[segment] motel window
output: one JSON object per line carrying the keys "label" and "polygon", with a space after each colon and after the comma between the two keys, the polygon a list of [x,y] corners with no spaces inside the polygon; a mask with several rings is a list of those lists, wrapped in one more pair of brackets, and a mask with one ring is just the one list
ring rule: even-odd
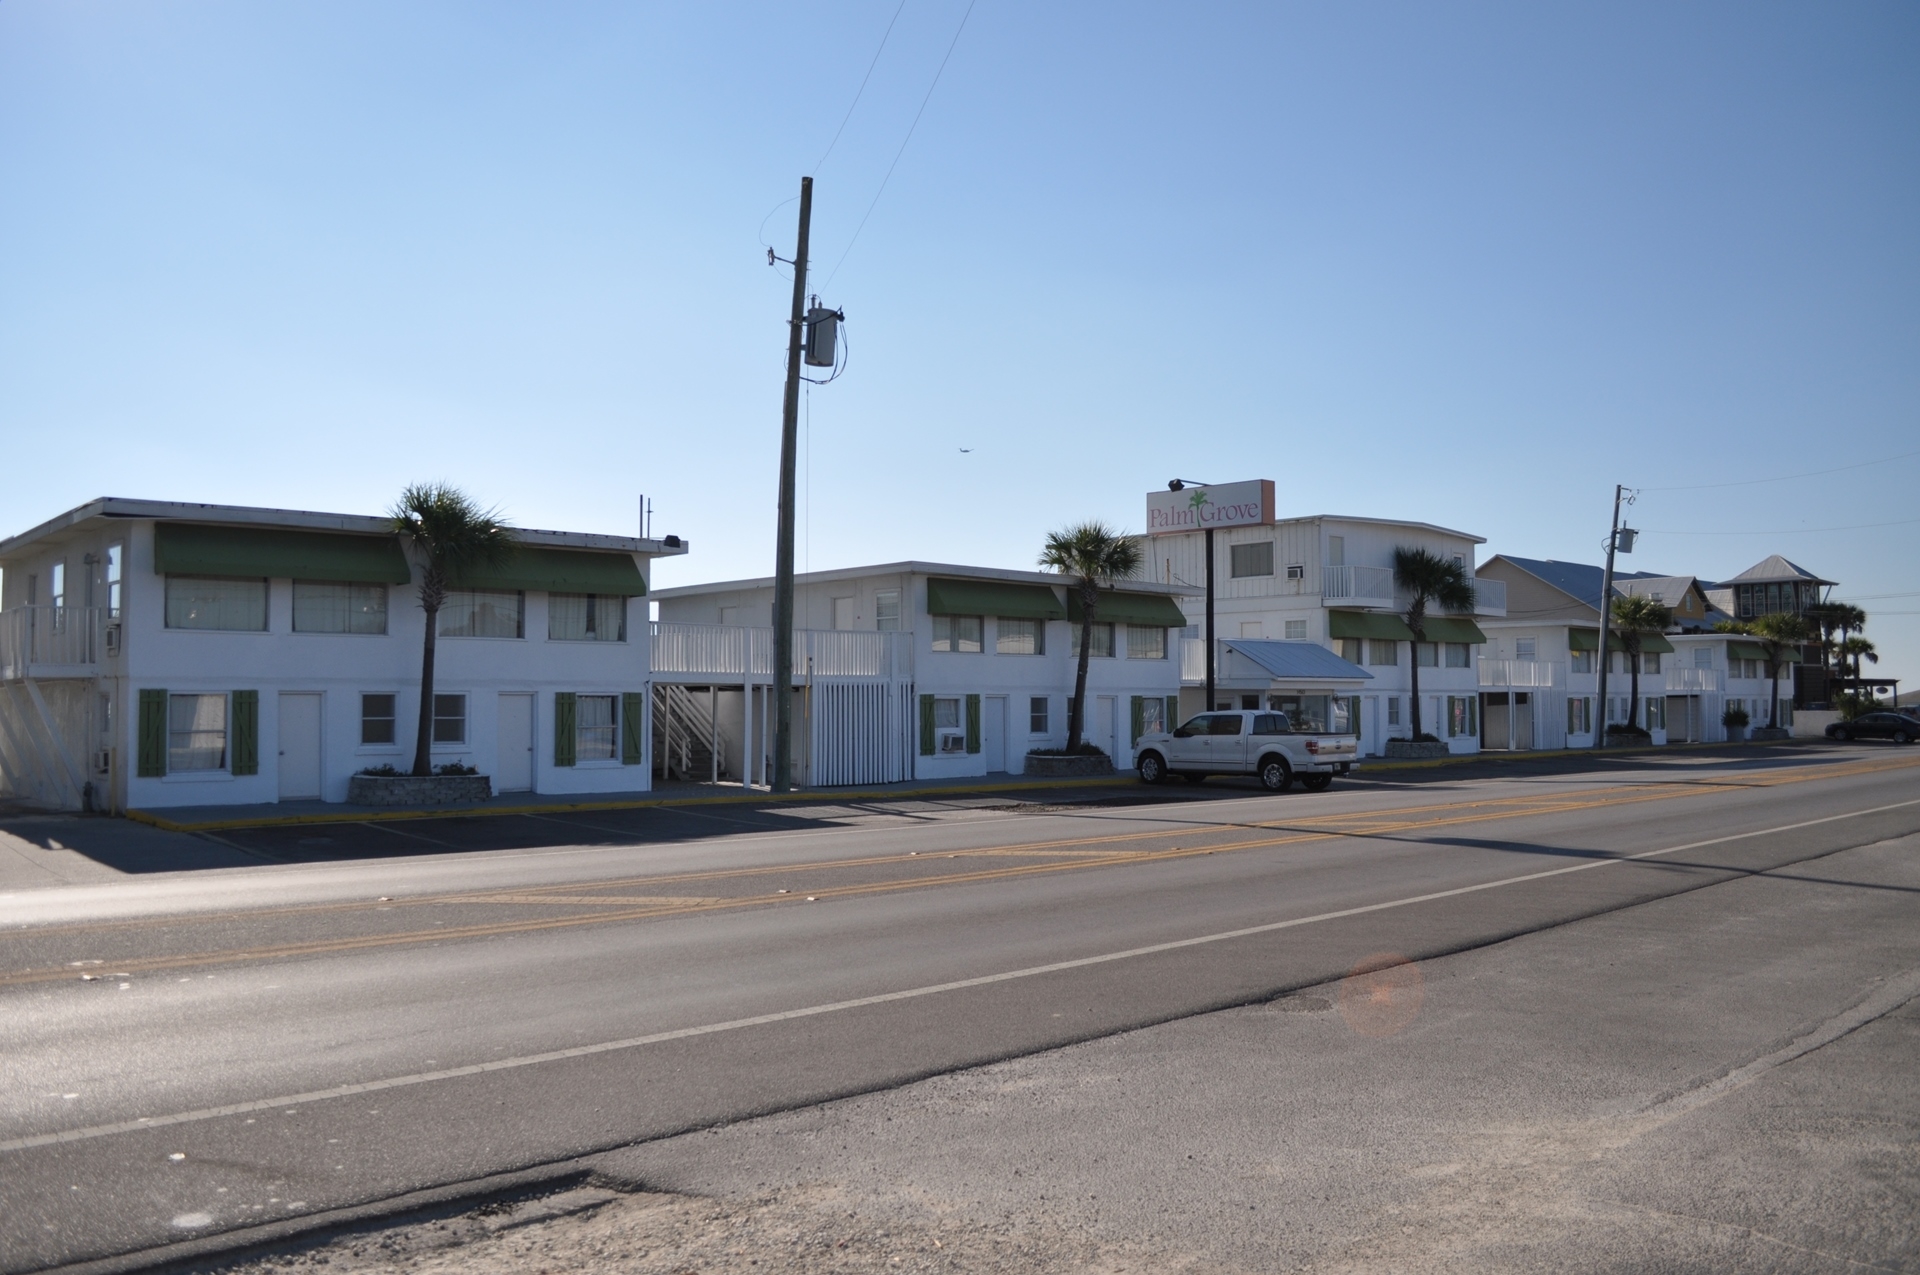
{"label": "motel window", "polygon": [[293,580],[293,631],[300,632],[368,634],[387,634],[389,587],[384,584],[364,584]]}
{"label": "motel window", "polygon": [[1376,666],[1397,666],[1398,648],[1400,644],[1397,640],[1368,639],[1368,664]]}
{"label": "motel window", "polygon": [[958,729],[960,725],[960,699],[956,697],[935,697],[934,702],[934,724],[937,729]]}
{"label": "motel window", "polygon": [[[1112,658],[1115,652],[1115,640],[1114,625],[1109,622],[1096,622],[1090,626],[1091,632],[1091,656],[1097,658]],[[1083,626],[1076,624],[1072,626],[1074,634],[1074,653],[1076,660],[1080,650],[1080,639]]]}
{"label": "motel window", "polygon": [[1430,642],[1415,643],[1415,664],[1419,667],[1438,667],[1438,648],[1437,644]]}
{"label": "motel window", "polygon": [[1478,735],[1477,710],[1477,696],[1448,696],[1447,701],[1447,720],[1449,736],[1454,738]]}
{"label": "motel window", "polygon": [[1336,639],[1336,652],[1344,659],[1356,665],[1364,663],[1363,646],[1364,639],[1350,638]]}
{"label": "motel window", "polygon": [[1327,561],[1330,566],[1345,566],[1344,545],[1344,536],[1336,535],[1329,535],[1327,542]]}
{"label": "motel window", "polygon": [[1643,652],[1642,657],[1642,673],[1657,674],[1661,672],[1661,652]]}
{"label": "motel window", "polygon": [[982,650],[983,619],[978,616],[956,616],[932,615],[932,650],[938,652],[978,653]]}
{"label": "motel window", "polygon": [[1168,651],[1167,632],[1164,627],[1143,625],[1127,625],[1127,655],[1129,659],[1166,659]]}
{"label": "motel window", "polygon": [[1387,724],[1391,727],[1401,725],[1401,699],[1395,695],[1386,698],[1387,714]]}
{"label": "motel window", "polygon": [[626,596],[554,593],[549,595],[549,641],[572,641],[624,642],[626,637],[627,600]]}
{"label": "motel window", "polygon": [[266,579],[194,577],[168,575],[165,584],[165,628],[176,629],[265,632],[267,628],[267,583]]}
{"label": "motel window", "polygon": [[1586,650],[1576,650],[1570,652],[1570,661],[1569,668],[1572,673],[1590,674],[1594,672],[1594,652]]}
{"label": "motel window", "polygon": [[1568,700],[1567,728],[1568,734],[1590,734],[1592,729],[1592,700],[1586,697],[1573,697]]}
{"label": "motel window", "polygon": [[1049,697],[1036,696],[1030,698],[1030,734],[1038,736],[1050,734]]}
{"label": "motel window", "polygon": [[1665,697],[1651,696],[1643,698],[1643,715],[1642,724],[1649,730],[1664,730],[1666,725],[1665,716]]}
{"label": "motel window", "polygon": [[169,696],[168,773],[211,772],[224,770],[227,765],[227,695],[217,694],[176,694]]}
{"label": "motel window", "polygon": [[1259,577],[1269,577],[1273,575],[1273,544],[1271,540],[1230,546],[1230,574],[1232,578]]}
{"label": "motel window", "polygon": [[437,744],[455,744],[464,745],[467,741],[467,696],[463,694],[434,694],[433,699],[432,743]]}
{"label": "motel window", "polygon": [[883,590],[875,594],[875,628],[880,631],[898,631],[900,627],[900,590]]}
{"label": "motel window", "polygon": [[105,565],[107,616],[109,620],[121,619],[122,593],[122,577],[124,549],[119,543],[108,547]]}
{"label": "motel window", "polygon": [[1535,661],[1537,648],[1537,639],[1530,637],[1517,638],[1515,644],[1516,656],[1518,660],[1530,662]]}
{"label": "motel window", "polygon": [[1040,620],[1004,617],[997,617],[995,653],[1011,655],[1044,655],[1045,640],[1045,622]]}
{"label": "motel window", "polygon": [[50,569],[50,603],[56,609],[64,608],[66,604],[66,575],[64,562],[53,563]]}
{"label": "motel window", "polygon": [[1140,718],[1139,737],[1162,732],[1166,729],[1165,722],[1165,700],[1157,695],[1139,698]]}
{"label": "motel window", "polygon": [[1711,647],[1702,646],[1695,648],[1693,653],[1694,659],[1694,667],[1705,669],[1713,668],[1713,656]]}
{"label": "motel window", "polygon": [[616,758],[616,697],[611,695],[595,695],[581,694],[576,696],[576,757],[578,761],[610,761]]}
{"label": "motel window", "polygon": [[519,591],[479,591],[464,590],[449,592],[439,612],[439,637],[524,638],[524,593]]}
{"label": "motel window", "polygon": [[1466,668],[1471,667],[1471,658],[1470,645],[1466,643],[1451,643],[1445,643],[1445,666],[1449,668]]}
{"label": "motel window", "polygon": [[361,745],[390,745],[396,743],[396,696],[392,694],[361,694]]}
{"label": "motel window", "polygon": [[1297,620],[1285,620],[1283,629],[1284,639],[1288,641],[1308,641],[1307,628],[1307,621],[1303,619]]}

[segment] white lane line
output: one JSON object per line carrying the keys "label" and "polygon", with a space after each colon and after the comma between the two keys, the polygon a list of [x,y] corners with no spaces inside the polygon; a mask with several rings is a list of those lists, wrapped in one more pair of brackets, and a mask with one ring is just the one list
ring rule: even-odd
{"label": "white lane line", "polygon": [[1920,798],[1867,809],[1509,877],[1481,883],[1232,930],[948,982],[570,1048],[160,1116],[142,1118],[0,1141],[0,1153],[95,1139],[119,1134],[270,1110],[597,1055],[1003,983],[1217,943],[1460,896],[1493,889],[1811,827],[1920,805]]}

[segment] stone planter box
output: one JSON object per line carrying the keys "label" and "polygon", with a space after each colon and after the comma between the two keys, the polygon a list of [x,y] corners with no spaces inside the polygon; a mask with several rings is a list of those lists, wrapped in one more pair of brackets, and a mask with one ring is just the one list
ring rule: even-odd
{"label": "stone planter box", "polygon": [[385,806],[444,805],[484,801],[492,795],[489,776],[381,776],[357,774],[350,777],[347,801],[351,804]]}
{"label": "stone planter box", "polygon": [[1104,754],[1088,754],[1061,756],[1028,754],[1025,759],[1025,775],[1056,778],[1108,776],[1116,773],[1112,760]]}
{"label": "stone planter box", "polygon": [[1424,760],[1445,758],[1451,755],[1451,750],[1445,742],[1419,742],[1408,740],[1388,740],[1386,746],[1386,755],[1389,760]]}
{"label": "stone planter box", "polygon": [[1760,727],[1751,729],[1748,733],[1748,739],[1755,741],[1773,741],[1790,739],[1792,735],[1791,731],[1785,728],[1771,727]]}
{"label": "stone planter box", "polygon": [[1749,727],[1729,725],[1725,727],[1728,742],[1745,742]]}

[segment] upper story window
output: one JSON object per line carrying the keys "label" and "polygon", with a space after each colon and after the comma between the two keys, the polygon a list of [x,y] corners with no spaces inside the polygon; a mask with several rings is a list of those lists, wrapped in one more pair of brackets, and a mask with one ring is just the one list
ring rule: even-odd
{"label": "upper story window", "polygon": [[1327,543],[1327,560],[1329,566],[1345,566],[1344,536],[1338,535],[1329,535]]}
{"label": "upper story window", "polygon": [[549,594],[549,639],[557,641],[587,641],[626,642],[627,597],[614,595],[574,594]]}
{"label": "upper story window", "polygon": [[124,556],[124,547],[118,543],[108,547],[105,562],[105,576],[107,615],[108,620],[117,620],[121,618],[122,596],[122,575]]}
{"label": "upper story window", "polygon": [[1159,626],[1127,625],[1127,654],[1129,659],[1166,659],[1168,650],[1167,630]]}
{"label": "upper story window", "polygon": [[449,591],[439,613],[438,632],[440,636],[467,637],[524,638],[524,591]]}
{"label": "upper story window", "polygon": [[165,628],[180,629],[263,632],[267,630],[267,579],[202,577],[168,575],[165,580]]}
{"label": "upper story window", "polygon": [[1016,655],[1044,655],[1046,622],[1040,620],[1003,617],[997,617],[996,622],[996,653]]}
{"label": "upper story window", "polygon": [[64,562],[57,562],[51,565],[49,577],[50,585],[50,604],[56,608],[63,608],[66,604],[66,575]]}
{"label": "upper story window", "polygon": [[1706,646],[1696,647],[1693,653],[1694,659],[1694,667],[1705,669],[1713,668],[1713,656],[1712,649]]}
{"label": "upper story window", "polygon": [[1524,637],[1515,639],[1516,659],[1530,662],[1536,660],[1537,639],[1532,637]]}
{"label": "upper story window", "polygon": [[298,632],[371,634],[387,634],[389,587],[384,584],[364,584],[295,580],[293,584],[293,630]]}
{"label": "upper story window", "polygon": [[1438,667],[1438,644],[1431,642],[1417,642],[1413,644],[1415,649],[1415,666],[1420,667]]}
{"label": "upper story window", "polygon": [[1595,652],[1590,650],[1572,650],[1570,654],[1569,672],[1574,673],[1589,674],[1594,672],[1594,660]]}
{"label": "upper story window", "polygon": [[1284,621],[1283,633],[1286,641],[1308,641],[1307,626],[1307,621],[1303,619]]}
{"label": "upper story window", "polygon": [[932,650],[938,652],[979,653],[983,648],[983,619],[979,616],[956,616],[932,615]]}
{"label": "upper story window", "polygon": [[[1096,621],[1090,626],[1091,632],[1091,656],[1095,658],[1112,658],[1115,653],[1115,627],[1113,623]],[[1075,624],[1071,627],[1074,634],[1074,655],[1077,660],[1080,651],[1080,644],[1083,625]]]}
{"label": "upper story window", "polygon": [[1368,664],[1376,666],[1397,666],[1399,641],[1389,639],[1368,639]]}
{"label": "upper story window", "polygon": [[897,631],[901,628],[900,591],[896,589],[879,591],[875,596],[875,628],[880,631]]}
{"label": "upper story window", "polygon": [[1234,578],[1273,576],[1273,544],[1270,540],[1245,544],[1230,545],[1230,575]]}
{"label": "upper story window", "polygon": [[1471,666],[1471,648],[1468,643],[1444,643],[1445,649],[1445,666],[1449,668],[1467,668]]}

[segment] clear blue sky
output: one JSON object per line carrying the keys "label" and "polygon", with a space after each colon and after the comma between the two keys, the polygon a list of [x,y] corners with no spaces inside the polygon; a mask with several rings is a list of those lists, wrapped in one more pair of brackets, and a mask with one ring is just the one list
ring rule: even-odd
{"label": "clear blue sky", "polygon": [[[1912,5],[1038,5],[979,0],[872,218],[832,278],[967,10],[967,0],[796,5],[0,2],[0,534],[104,493],[377,513],[411,479],[451,479],[526,525],[627,533],[639,491],[696,551],[658,571],[664,585],[770,571],[787,279],[766,265],[762,235],[789,256],[798,177],[817,174],[815,285],[849,314],[850,370],[812,395],[802,556],[815,569],[905,556],[1025,567],[1048,529],[1091,514],[1138,528],[1144,491],[1171,478],[1276,478],[1284,513],[1367,513],[1438,522],[1486,535],[1488,552],[1596,560],[1614,481],[1642,487],[1638,568],[1722,577],[1777,551],[1836,580],[1872,611],[1884,670],[1920,680],[1920,524],[1819,532],[1913,517],[1920,455],[1793,482],[1671,490],[1797,474],[1920,450],[1920,9]],[[820,163],[897,7],[899,19],[837,147]]]}

